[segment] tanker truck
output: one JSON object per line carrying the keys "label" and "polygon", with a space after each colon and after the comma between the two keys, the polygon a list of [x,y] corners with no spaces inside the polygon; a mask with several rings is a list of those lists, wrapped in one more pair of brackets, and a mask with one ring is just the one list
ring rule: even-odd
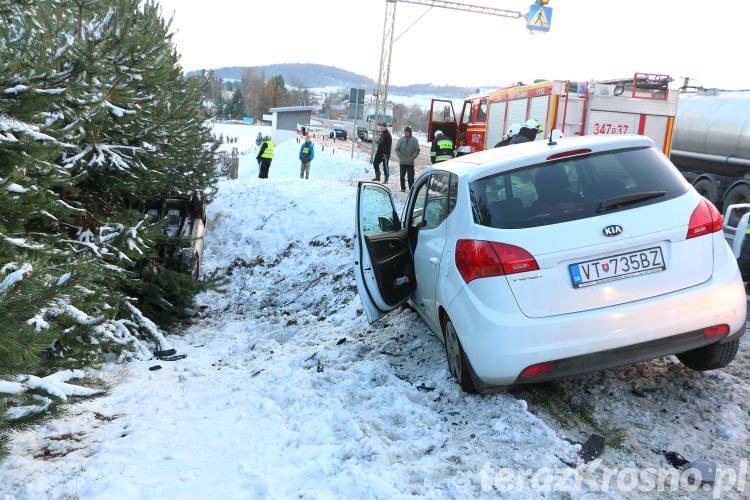
{"label": "tanker truck", "polygon": [[[379,124],[376,120],[375,112],[376,114],[376,103],[373,101],[364,104],[364,108],[362,114],[362,118],[357,120],[356,129],[356,134],[359,139],[369,142],[373,142],[379,134]],[[388,128],[392,127],[393,103],[386,103],[385,118]]]}
{"label": "tanker truck", "polygon": [[681,94],[674,124],[670,159],[693,185],[699,193],[710,200],[723,213],[730,204],[750,203],[750,92],[714,92],[700,91],[693,94]]}

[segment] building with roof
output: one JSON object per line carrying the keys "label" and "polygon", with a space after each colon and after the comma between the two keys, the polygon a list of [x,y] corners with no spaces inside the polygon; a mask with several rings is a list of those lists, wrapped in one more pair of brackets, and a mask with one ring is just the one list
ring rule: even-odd
{"label": "building with roof", "polygon": [[272,116],[271,122],[272,126],[271,136],[274,144],[278,144],[286,140],[293,139],[297,137],[298,124],[303,125],[309,125],[313,108],[313,106],[296,106],[292,107],[281,107],[268,109]]}

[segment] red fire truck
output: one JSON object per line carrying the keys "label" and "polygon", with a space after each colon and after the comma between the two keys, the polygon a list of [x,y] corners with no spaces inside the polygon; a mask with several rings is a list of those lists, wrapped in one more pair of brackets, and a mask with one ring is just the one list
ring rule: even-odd
{"label": "red fire truck", "polygon": [[574,82],[561,80],[541,81],[528,85],[511,86],[492,91],[470,95],[466,99],[458,122],[451,101],[432,99],[429,128],[429,138],[437,129],[452,138],[462,152],[471,153],[491,148],[499,141],[513,123],[522,124],[530,119],[535,119],[543,125],[543,133],[537,135],[537,140],[548,138],[552,130],[557,129],[567,136],[609,134],[644,135],[650,137],[669,156],[674,118],[677,108],[679,92],[670,92],[668,85],[672,80],[668,75],[637,73],[632,78],[586,82]]}

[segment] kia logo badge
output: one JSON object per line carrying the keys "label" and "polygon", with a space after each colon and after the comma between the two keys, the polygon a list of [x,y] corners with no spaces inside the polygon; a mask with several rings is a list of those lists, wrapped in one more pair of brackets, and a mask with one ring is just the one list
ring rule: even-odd
{"label": "kia logo badge", "polygon": [[609,237],[613,237],[618,235],[622,233],[623,231],[623,227],[619,225],[610,225],[603,228],[602,233],[604,236]]}

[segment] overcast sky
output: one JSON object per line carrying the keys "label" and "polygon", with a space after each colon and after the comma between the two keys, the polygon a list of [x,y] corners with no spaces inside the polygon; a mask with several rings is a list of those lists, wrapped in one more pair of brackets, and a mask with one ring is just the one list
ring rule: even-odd
{"label": "overcast sky", "polygon": [[[688,75],[694,83],[709,87],[750,88],[750,68],[747,53],[750,42],[750,0],[716,0],[708,2],[665,0],[551,0],[549,5],[553,10],[550,33],[530,34],[522,20],[436,8],[399,2],[396,9],[396,36],[391,65],[391,84],[431,83],[481,87],[531,81],[536,78],[574,80],[607,79],[630,76],[635,72],[665,73],[681,80]],[[317,63],[349,70],[377,80],[385,11],[385,0],[274,0],[266,1],[222,0],[160,0],[165,19],[174,14],[172,29],[185,71],[233,66],[253,66],[280,63]],[[459,0],[464,3],[527,12],[533,0]]]}

